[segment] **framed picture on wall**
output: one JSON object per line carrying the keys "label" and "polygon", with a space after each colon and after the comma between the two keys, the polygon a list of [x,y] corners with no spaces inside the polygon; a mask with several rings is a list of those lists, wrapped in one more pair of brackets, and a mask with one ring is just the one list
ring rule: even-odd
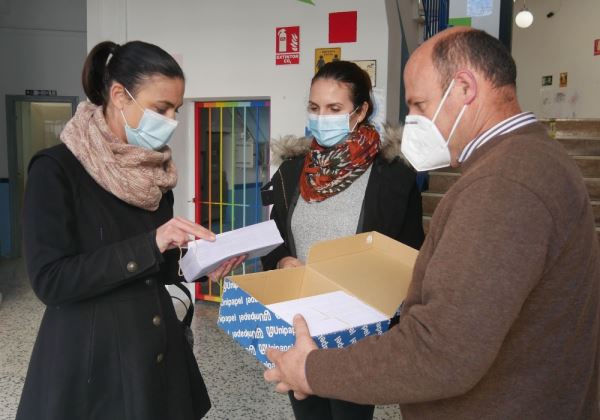
{"label": "framed picture on wall", "polygon": [[560,75],[560,87],[567,87],[568,83],[568,73],[566,72],[561,72]]}
{"label": "framed picture on wall", "polygon": [[370,77],[372,85],[372,87],[376,87],[376,60],[349,60],[356,64],[368,73]]}
{"label": "framed picture on wall", "polygon": [[547,76],[542,76],[542,86],[551,86],[553,82],[553,76],[551,75],[545,75]]}

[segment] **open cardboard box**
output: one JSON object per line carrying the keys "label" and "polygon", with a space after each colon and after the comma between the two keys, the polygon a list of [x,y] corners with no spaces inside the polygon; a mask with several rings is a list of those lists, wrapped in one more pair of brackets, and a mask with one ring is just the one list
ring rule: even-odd
{"label": "open cardboard box", "polygon": [[[418,251],[377,232],[368,232],[344,238],[316,243],[310,248],[306,265],[302,267],[269,271],[229,277],[225,280],[218,324],[222,329],[266,366],[272,367],[265,354],[268,346],[287,351],[295,342],[292,326],[269,310],[265,305],[289,300],[342,290],[383,313],[389,318],[393,316],[406,296]],[[313,337],[319,347],[324,348],[347,346],[368,335],[381,334],[389,328],[389,321],[372,324],[357,325],[344,330]]]}

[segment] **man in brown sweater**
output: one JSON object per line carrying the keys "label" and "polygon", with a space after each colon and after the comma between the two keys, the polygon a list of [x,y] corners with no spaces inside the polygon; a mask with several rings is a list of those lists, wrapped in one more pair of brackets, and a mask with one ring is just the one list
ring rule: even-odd
{"label": "man in brown sweater", "polygon": [[[296,344],[289,352],[269,351],[269,356],[277,367],[264,373],[267,380],[278,383],[276,389],[282,393],[292,389],[299,398],[312,394],[362,403],[381,404],[400,403],[403,419],[598,419],[598,357],[600,317],[600,252],[587,192],[579,170],[560,145],[551,139],[532,114],[522,112],[516,98],[514,61],[498,40],[478,30],[453,28],[436,35],[417,49],[408,62],[404,76],[410,113],[433,121],[448,148],[452,166],[462,166],[462,176],[443,198],[432,219],[429,232],[416,263],[400,323],[382,336],[370,337],[344,349],[319,350],[312,341],[302,317],[295,318]],[[409,151],[408,160],[419,166],[419,155]],[[424,130],[420,140],[431,141],[431,133]]]}

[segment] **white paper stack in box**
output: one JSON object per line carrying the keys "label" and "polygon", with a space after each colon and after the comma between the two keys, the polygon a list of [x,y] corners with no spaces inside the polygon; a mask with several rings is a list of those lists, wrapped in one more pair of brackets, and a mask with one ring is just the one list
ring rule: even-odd
{"label": "white paper stack in box", "polygon": [[294,344],[294,335],[291,323],[275,315],[267,306],[291,300],[341,291],[358,299],[383,315],[386,320],[375,322],[363,322],[356,318],[353,327],[312,335],[320,348],[344,347],[366,336],[385,332],[389,326],[389,321],[406,296],[418,251],[376,232],[369,232],[335,240],[319,242],[311,247],[305,267],[269,271],[230,277],[225,280],[218,324],[222,329],[266,366],[271,366],[265,354],[268,346],[286,350]]}
{"label": "white paper stack in box", "polygon": [[188,249],[186,254],[179,263],[180,267],[186,281],[191,282],[215,270],[222,263],[230,258],[243,255],[247,255],[248,260],[266,255],[278,246],[284,242],[274,221],[270,220],[216,235],[215,241],[196,240],[188,243]]}

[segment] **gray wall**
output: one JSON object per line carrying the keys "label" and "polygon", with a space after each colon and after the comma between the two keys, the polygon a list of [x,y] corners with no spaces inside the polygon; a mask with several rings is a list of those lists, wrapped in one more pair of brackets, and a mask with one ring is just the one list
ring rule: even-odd
{"label": "gray wall", "polygon": [[60,95],[85,97],[81,85],[81,68],[86,55],[86,0],[0,0],[0,55],[1,59],[0,72],[0,178],[8,178],[5,94],[23,95],[26,89],[54,89]]}

